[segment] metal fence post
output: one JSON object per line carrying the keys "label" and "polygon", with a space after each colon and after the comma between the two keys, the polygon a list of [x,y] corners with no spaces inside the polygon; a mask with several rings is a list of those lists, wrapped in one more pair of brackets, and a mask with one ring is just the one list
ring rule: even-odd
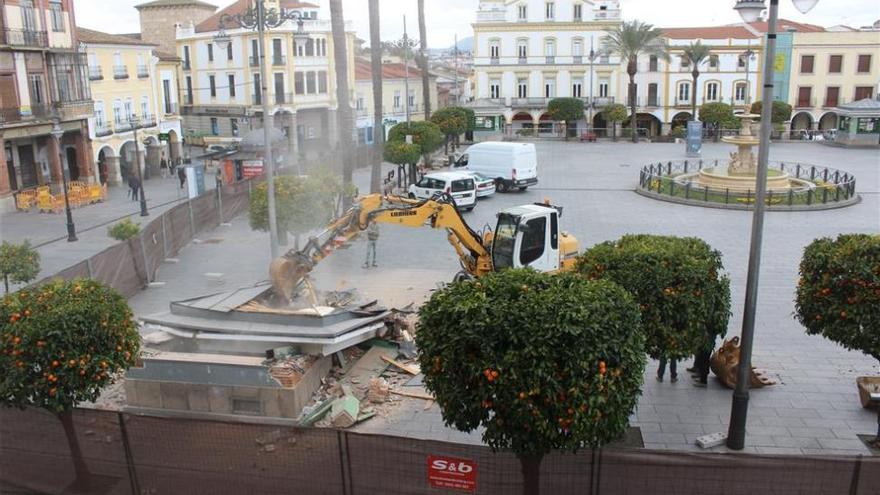
{"label": "metal fence post", "polygon": [[163,213],[160,217],[161,221],[163,242],[163,260],[168,258],[169,256],[168,243],[166,225],[166,214]]}
{"label": "metal fence post", "polygon": [[729,204],[729,200],[730,192],[729,188],[726,188],[725,191],[725,204]]}
{"label": "metal fence post", "polygon": [[195,240],[196,234],[194,216],[192,205],[192,201],[191,199],[187,202],[189,213],[190,222],[191,228],[191,238]]}
{"label": "metal fence post", "polygon": [[796,169],[796,178],[800,178],[801,168],[800,164],[797,164]]}
{"label": "metal fence post", "polygon": [[134,495],[138,495],[142,493],[139,484],[136,466],[134,461],[130,443],[125,424],[125,418],[122,412],[118,412],[118,419],[124,450],[131,487],[132,493]]}
{"label": "metal fence post", "polygon": [[222,185],[218,184],[217,187],[218,210],[219,218],[219,224],[223,224],[223,214],[222,191]]}
{"label": "metal fence post", "polygon": [[688,200],[690,199],[690,192],[691,186],[690,182],[687,182],[685,185],[685,199]]}
{"label": "metal fence post", "polygon": [[788,206],[792,206],[793,204],[793,189],[789,189],[788,196]]}
{"label": "metal fence post", "polygon": [[709,186],[707,185],[705,186],[704,187],[704,202],[708,202],[709,188]]}
{"label": "metal fence post", "polygon": [[139,237],[141,252],[143,258],[145,274],[145,285],[149,285],[151,281],[151,272],[148,258],[146,252],[144,240],[144,235],[142,232]]}

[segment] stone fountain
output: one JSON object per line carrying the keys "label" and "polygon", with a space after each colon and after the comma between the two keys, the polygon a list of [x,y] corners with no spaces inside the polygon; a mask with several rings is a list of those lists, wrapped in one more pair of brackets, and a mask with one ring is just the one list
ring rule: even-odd
{"label": "stone fountain", "polygon": [[[748,114],[742,114],[737,116],[742,122],[739,135],[721,138],[723,142],[736,145],[739,151],[730,153],[730,160],[727,166],[702,169],[697,176],[696,181],[699,186],[708,186],[714,189],[724,189],[736,192],[754,191],[756,187],[757,171],[757,157],[752,148],[760,143],[760,138],[752,133],[752,122],[760,115]],[[791,178],[787,173],[777,170],[768,170],[767,190],[775,192],[786,192],[790,189],[799,185],[792,182]]]}

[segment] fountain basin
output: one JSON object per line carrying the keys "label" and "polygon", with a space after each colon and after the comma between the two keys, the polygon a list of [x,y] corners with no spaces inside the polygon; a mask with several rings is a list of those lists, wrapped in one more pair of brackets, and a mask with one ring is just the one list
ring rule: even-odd
{"label": "fountain basin", "polygon": [[[727,167],[714,167],[703,169],[693,176],[697,185],[701,187],[707,186],[712,189],[729,190],[733,192],[756,191],[757,176],[749,174],[737,174]],[[788,173],[777,170],[768,170],[767,191],[786,192],[791,189],[799,189],[810,186],[805,181],[792,179]]]}

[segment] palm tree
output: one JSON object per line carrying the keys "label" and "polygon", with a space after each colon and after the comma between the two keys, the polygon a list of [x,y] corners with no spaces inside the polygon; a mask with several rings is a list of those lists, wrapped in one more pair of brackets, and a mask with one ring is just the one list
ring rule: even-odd
{"label": "palm tree", "polygon": [[418,0],[418,12],[420,36],[420,52],[419,61],[422,74],[424,117],[426,121],[430,119],[431,110],[430,87],[428,68],[427,47],[427,39],[425,15],[425,0]]}
{"label": "palm tree", "polygon": [[692,102],[692,113],[691,120],[694,121],[697,119],[697,97],[698,79],[700,74],[699,70],[699,66],[711,57],[711,51],[709,47],[702,44],[699,40],[695,43],[691,42],[691,44],[683,49],[683,59],[688,60],[693,67],[692,75],[693,79]]}
{"label": "palm tree", "polygon": [[373,139],[374,150],[370,184],[371,193],[380,193],[384,142],[385,135],[383,117],[382,54],[383,54],[380,29],[379,0],[369,0],[369,12],[372,84],[374,108]]}
{"label": "palm tree", "polygon": [[628,91],[631,114],[632,139],[634,143],[638,142],[636,113],[637,109],[635,76],[638,70],[638,60],[641,55],[652,55],[665,60],[669,59],[666,41],[661,30],[650,24],[635,21],[627,21],[608,31],[602,42],[603,50],[607,53],[616,55],[627,63],[627,72],[630,79]]}
{"label": "palm tree", "polygon": [[[351,105],[349,100],[350,91],[348,75],[348,54],[342,4],[342,0],[330,0],[331,27],[333,43],[336,78],[337,116],[339,139],[343,165],[343,182],[345,188],[352,184],[354,154],[352,148],[353,121]],[[347,193],[344,197],[343,210],[348,209],[351,199]]]}

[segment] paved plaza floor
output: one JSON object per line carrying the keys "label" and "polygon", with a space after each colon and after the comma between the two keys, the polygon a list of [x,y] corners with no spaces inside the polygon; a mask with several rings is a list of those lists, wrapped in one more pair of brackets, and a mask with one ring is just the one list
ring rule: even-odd
{"label": "paved plaza floor", "polygon": [[[130,199],[128,186],[108,187],[108,199],[103,202],[72,209],[72,214],[77,234],[78,242],[67,243],[66,217],[64,213],[40,213],[34,209],[28,212],[10,212],[0,215],[0,240],[16,242],[27,240],[37,249],[41,256],[41,270],[38,280],[51,275],[92,256],[117,243],[107,235],[107,228],[124,218],[129,218],[136,223],[146,225],[157,215],[186,200],[186,192],[180,188],[178,179],[156,177],[145,181],[145,195],[150,216],[141,218],[139,202]],[[215,185],[213,176],[206,176],[205,187],[212,190]]]}
{"label": "paved plaza floor", "polygon": [[[815,238],[853,232],[880,233],[880,153],[876,150],[850,150],[800,143],[773,145],[771,159],[835,167],[856,174],[862,202],[850,208],[816,212],[772,212],[767,215],[758,307],[754,364],[780,383],[775,386],[752,392],[746,451],[763,453],[850,454],[868,452],[856,435],[876,433],[877,415],[861,408],[854,380],[858,376],[879,374],[877,362],[859,353],[847,351],[820,337],[809,337],[793,317],[797,269],[804,247]],[[565,208],[561,226],[579,239],[582,249],[632,232],[701,237],[721,251],[732,282],[733,313],[727,336],[739,335],[752,213],[694,207],[655,201],[633,193],[641,166],[653,161],[683,159],[683,145],[655,144],[553,142],[539,144],[540,186],[521,193],[498,195],[483,201],[466,218],[475,229],[494,224],[498,209],[549,199]],[[313,274],[320,289],[355,288],[395,307],[422,302],[439,283],[447,282],[460,267],[443,231],[383,226],[378,244],[379,268],[361,269],[365,248],[362,240],[326,259]],[[179,255],[180,263],[161,266],[157,279],[167,285],[142,292],[130,301],[136,312],[142,315],[166,310],[170,301],[265,281],[269,259],[267,234],[251,232],[244,216],[201,237],[213,241],[189,245]],[[707,390],[693,387],[684,370],[690,363],[681,363],[682,380],[675,384],[655,382],[656,362],[649,362],[640,403],[631,421],[640,428],[647,448],[692,450],[696,436],[726,430],[732,393],[713,378]],[[358,426],[356,430],[443,440],[479,442],[478,434],[466,434],[444,427],[437,405],[424,411],[424,403],[412,400],[387,417],[376,417]],[[727,158],[730,145],[708,144],[704,149],[705,159]],[[359,186],[365,191],[369,172],[363,169],[355,175]]]}

